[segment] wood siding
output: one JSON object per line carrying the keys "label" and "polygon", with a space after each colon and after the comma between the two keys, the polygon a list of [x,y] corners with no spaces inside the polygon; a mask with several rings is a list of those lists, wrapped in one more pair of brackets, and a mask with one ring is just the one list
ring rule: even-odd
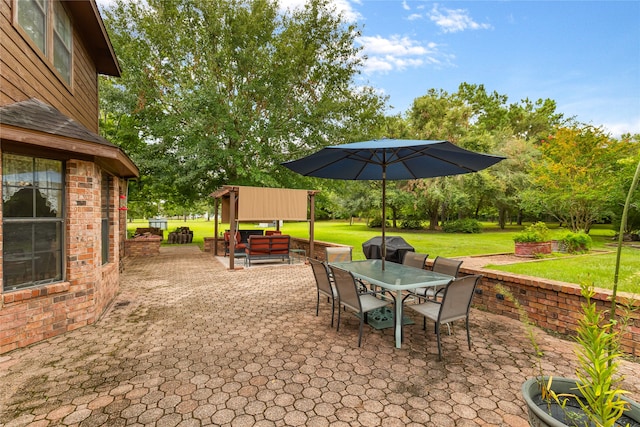
{"label": "wood siding", "polygon": [[23,35],[13,23],[13,14],[14,0],[0,0],[0,105],[5,105],[31,98],[37,98],[73,118],[93,132],[98,133],[98,80],[96,67],[84,43],[80,38],[76,24],[72,19],[73,33],[72,85],[68,85],[59,78],[55,69],[47,60]]}

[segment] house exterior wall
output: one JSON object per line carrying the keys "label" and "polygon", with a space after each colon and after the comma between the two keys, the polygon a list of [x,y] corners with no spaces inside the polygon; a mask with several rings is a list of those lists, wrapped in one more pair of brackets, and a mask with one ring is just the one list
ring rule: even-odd
{"label": "house exterior wall", "polygon": [[0,354],[10,351],[95,322],[111,303],[119,289],[120,242],[123,237],[120,227],[121,213],[119,209],[119,194],[123,194],[125,182],[117,179],[113,181],[109,205],[112,235],[110,242],[110,261],[102,265],[101,236],[101,169],[91,162],[70,159],[66,164],[66,201],[65,260],[66,280],[58,283],[2,293],[0,300]]}
{"label": "house exterior wall", "polygon": [[56,108],[68,116],[73,118],[93,132],[98,133],[98,77],[95,65],[85,45],[82,41],[78,29],[78,23],[72,21],[73,33],[73,68],[71,84],[67,84],[58,76],[56,70],[44,58],[14,22],[14,10],[15,0],[0,0],[0,70],[0,105],[5,105],[35,97]]}
{"label": "house exterior wall", "polygon": [[[126,235],[126,211],[121,209],[126,199],[126,177],[138,176],[135,166],[117,147],[21,128],[15,138],[16,128],[0,123],[0,152],[17,152],[30,156],[64,160],[65,190],[63,254],[63,281],[13,290],[4,290],[2,209],[0,209],[0,354],[64,333],[95,322],[114,300],[119,288],[119,279]],[[0,0],[0,107],[35,98],[55,108],[93,133],[98,134],[98,72],[118,72],[117,60],[107,54],[107,59],[91,45],[111,46],[103,30],[94,0],[79,2],[67,1],[63,2],[70,18],[73,31],[72,75],[70,84],[60,77],[55,69],[13,20],[17,0]],[[109,263],[102,264],[102,192],[101,182],[104,173],[111,174],[109,209],[110,214]],[[80,154],[78,146],[83,146],[85,151]],[[58,143],[49,145],[49,139]],[[100,168],[108,164],[109,170]]]}

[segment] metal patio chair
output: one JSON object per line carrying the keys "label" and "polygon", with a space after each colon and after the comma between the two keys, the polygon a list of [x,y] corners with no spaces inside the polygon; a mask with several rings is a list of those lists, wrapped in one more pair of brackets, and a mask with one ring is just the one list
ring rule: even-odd
{"label": "metal patio chair", "polygon": [[423,269],[426,267],[426,259],[428,258],[428,254],[424,254],[413,252],[406,252],[403,257],[402,264],[405,265]]}
{"label": "metal patio chair", "polygon": [[[354,312],[359,315],[360,321],[358,343],[359,348],[361,344],[363,328],[363,324],[367,322],[367,313],[371,311],[391,304],[393,300],[383,300],[376,297],[377,292],[370,292],[362,293],[359,289],[358,284],[351,272],[329,265],[333,277],[338,297],[338,305]],[[342,309],[338,310],[337,330],[339,331]]]}
{"label": "metal patio chair", "polygon": [[310,258],[308,260],[312,268],[316,283],[317,291],[317,297],[316,316],[319,316],[319,305],[321,296],[326,296],[329,302],[329,299],[332,306],[331,323],[332,328],[334,323],[335,303],[337,299],[337,293],[331,282],[329,271],[326,264],[320,261]]}
{"label": "metal patio chair", "polygon": [[437,339],[438,351],[438,360],[442,359],[440,332],[440,326],[443,324],[448,324],[456,320],[465,319],[468,346],[471,351],[471,343],[469,325],[469,315],[471,303],[475,289],[482,277],[481,275],[475,275],[453,279],[449,284],[445,286],[441,302],[427,301],[421,304],[409,305],[407,307],[422,315],[426,325],[426,318],[432,319],[435,323],[435,331]]}

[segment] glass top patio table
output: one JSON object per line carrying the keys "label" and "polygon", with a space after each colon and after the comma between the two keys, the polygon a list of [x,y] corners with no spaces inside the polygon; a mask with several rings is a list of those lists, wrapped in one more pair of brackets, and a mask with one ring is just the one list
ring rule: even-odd
{"label": "glass top patio table", "polygon": [[402,291],[422,287],[434,287],[446,285],[454,278],[448,275],[391,262],[385,260],[385,271],[382,270],[382,262],[378,259],[365,260],[346,262],[338,262],[330,263],[331,265],[351,272],[355,277],[382,288],[395,293],[395,311],[394,315],[395,327],[395,344],[396,348],[401,348],[402,332]]}

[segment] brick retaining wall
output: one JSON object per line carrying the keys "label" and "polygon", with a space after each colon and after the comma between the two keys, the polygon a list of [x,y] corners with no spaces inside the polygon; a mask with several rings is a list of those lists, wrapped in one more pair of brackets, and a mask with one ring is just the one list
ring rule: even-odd
{"label": "brick retaining wall", "polygon": [[[518,309],[496,289],[496,285],[502,285],[512,293],[526,311],[530,320],[541,328],[557,332],[561,334],[575,335],[578,320],[581,316],[581,306],[584,301],[581,295],[580,285],[557,281],[484,269],[466,269],[463,265],[460,271],[463,274],[482,274],[484,277],[473,300],[474,307],[494,313],[514,318],[519,318]],[[618,315],[622,314],[622,307],[628,303],[636,308],[630,315],[629,323],[626,331],[621,340],[621,351],[640,357],[640,301],[631,294],[619,292],[617,296],[618,300]],[[613,293],[609,290],[597,288],[593,299],[600,310],[608,310],[610,306],[610,298]]]}

